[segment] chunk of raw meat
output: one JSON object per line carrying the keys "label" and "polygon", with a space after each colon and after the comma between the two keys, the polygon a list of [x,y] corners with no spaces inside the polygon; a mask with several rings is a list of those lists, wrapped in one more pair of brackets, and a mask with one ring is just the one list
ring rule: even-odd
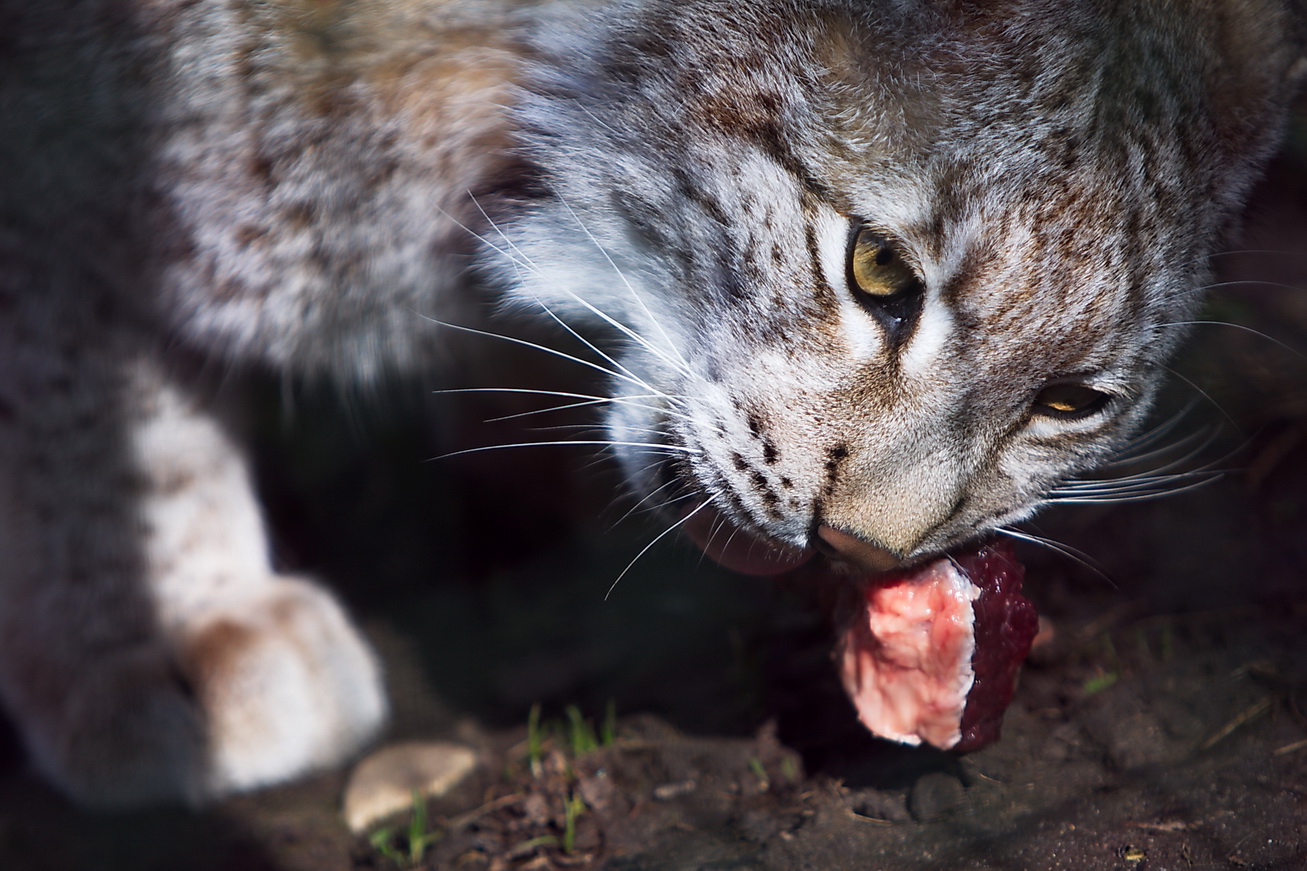
{"label": "chunk of raw meat", "polygon": [[1020,664],[1028,653],[1039,625],[1033,604],[1020,595],[1023,570],[1006,543],[995,543],[966,554],[955,554],[913,569],[867,578],[862,604],[842,636],[838,656],[843,683],[857,709],[860,721],[874,734],[908,744],[927,743],[942,749],[973,750],[997,740],[1003,714],[1011,700]]}

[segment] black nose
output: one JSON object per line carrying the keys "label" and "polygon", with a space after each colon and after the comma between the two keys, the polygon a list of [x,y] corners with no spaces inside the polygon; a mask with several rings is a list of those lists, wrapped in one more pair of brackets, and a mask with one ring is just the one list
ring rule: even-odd
{"label": "black nose", "polygon": [[813,544],[816,549],[830,557],[853,565],[866,571],[878,573],[890,571],[901,566],[903,562],[897,555],[853,534],[822,525],[818,528]]}

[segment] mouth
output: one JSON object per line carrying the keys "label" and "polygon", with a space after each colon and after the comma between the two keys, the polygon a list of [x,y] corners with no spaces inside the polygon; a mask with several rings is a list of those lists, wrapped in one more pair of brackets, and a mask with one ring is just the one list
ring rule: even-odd
{"label": "mouth", "polygon": [[828,574],[841,592],[836,610],[836,662],[844,686],[864,726],[879,737],[913,745],[925,743],[941,749],[965,752],[979,749],[999,739],[1003,714],[1011,701],[1019,671],[1039,628],[1034,605],[1020,593],[1025,570],[1006,539],[974,542],[927,561],[902,567],[891,554],[846,532],[820,527],[811,548],[786,548],[739,529],[709,507],[687,518],[683,528],[706,554],[728,569],[749,575],[777,575],[811,562],[819,551],[826,557],[808,570]]}

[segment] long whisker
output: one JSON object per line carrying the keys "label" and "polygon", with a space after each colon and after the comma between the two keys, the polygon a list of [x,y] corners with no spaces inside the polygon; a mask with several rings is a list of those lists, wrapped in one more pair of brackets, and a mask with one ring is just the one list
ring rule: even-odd
{"label": "long whisker", "polygon": [[1307,359],[1307,354],[1296,348],[1262,331],[1246,325],[1226,321],[1210,320],[1193,320],[1158,324],[1159,327],[1174,327],[1204,325],[1222,326],[1246,332],[1265,340],[1278,347],[1300,358]]}
{"label": "long whisker", "polygon": [[624,397],[606,397],[557,405],[491,418],[486,422],[498,422],[563,411],[606,404],[615,404],[658,412],[685,419],[689,419],[689,415],[646,403],[631,401]]}
{"label": "long whisker", "polygon": [[[1093,481],[1124,482],[1148,478],[1169,473],[1177,469],[1181,469],[1208,450],[1215,441],[1220,432],[1216,426],[1200,430],[1169,445],[1111,464],[1113,467],[1128,466],[1136,466],[1147,460],[1168,455],[1187,448],[1186,452],[1155,468],[1143,472],[1100,479],[1087,479],[1086,483]],[[1212,463],[1208,463],[1200,469],[1210,469]],[[1185,471],[1199,471],[1193,469]]]}
{"label": "long whisker", "polygon": [[1301,287],[1287,283],[1253,279],[1238,279],[1211,283],[1199,289],[1204,290],[1213,290],[1227,287],[1250,286],[1257,286],[1294,291],[1300,291]]}
{"label": "long whisker", "polygon": [[[1179,450],[1187,452],[1179,457],[1182,462],[1208,448],[1220,432],[1219,427],[1204,427],[1173,441],[1145,450],[1167,433],[1160,431],[1152,433],[1134,445],[1129,445],[1113,459],[1102,464],[1098,469],[1114,469],[1124,467],[1135,467],[1152,460],[1176,454]],[[1195,443],[1199,443],[1197,448],[1190,449]]]}
{"label": "long whisker", "polygon": [[[604,431],[602,427],[598,427],[592,423],[575,423],[544,426],[537,426],[529,427],[527,431],[535,433],[548,433],[561,432],[585,435],[600,433]],[[633,427],[624,429],[624,434],[628,434],[632,437],[647,436],[652,440],[666,437],[666,432],[656,427]],[[608,444],[622,444],[623,442],[609,439]]]}
{"label": "long whisker", "polygon": [[[633,514],[644,511],[649,511],[697,495],[692,491],[688,491],[665,501],[658,501],[662,492],[670,487],[674,487],[681,482],[672,479],[666,482],[646,494],[627,509],[610,527],[610,531],[629,519]],[[650,466],[645,466],[646,471]]]}
{"label": "long whisker", "polygon": [[1018,540],[1041,546],[1073,560],[1099,576],[1114,589],[1119,589],[1118,585],[1100,568],[1094,560],[1082,551],[1068,545],[1040,536],[1006,527],[999,527],[996,532]]}
{"label": "long whisker", "polygon": [[570,294],[579,302],[600,317],[642,345],[648,350],[684,374],[691,374],[688,365],[676,349],[675,345],[658,320],[648,308],[643,299],[598,240],[580,218],[560,192],[554,191],[555,195],[614,271],[650,321],[659,332],[671,353],[676,355],[675,359],[669,357],[660,349],[633,330],[600,310],[575,294]]}
{"label": "long whisker", "polygon": [[511,253],[493,242],[485,236],[470,227],[446,210],[437,206],[437,210],[445,217],[461,229],[493,251],[508,260],[516,270],[526,269],[531,272],[539,272],[539,268],[520,252],[489,217],[481,206],[478,200],[468,191],[470,199],[492,227],[515,253]]}
{"label": "long whisker", "polygon": [[[628,477],[635,479],[642,478],[649,475],[650,470],[657,468],[666,462],[666,458],[660,457],[647,463]],[[620,518],[611,525],[610,531],[627,519],[634,510],[653,494],[648,494],[633,506],[627,509]],[[665,484],[657,489],[659,490],[668,485]],[[602,459],[597,457],[595,462],[599,462]],[[668,482],[669,483],[674,483],[674,479]]]}
{"label": "long whisker", "polygon": [[519,388],[453,388],[433,391],[437,395],[464,393],[501,393],[552,396],[582,400],[575,403],[547,407],[491,419],[486,422],[496,422],[520,417],[600,404],[620,404],[635,408],[640,408],[687,420],[693,419],[690,414],[665,406],[638,402],[634,400],[663,398],[674,404],[682,404],[688,397],[665,394],[633,394],[609,396],[550,390]]}
{"label": "long whisker", "polygon": [[1236,432],[1242,431],[1238,423],[1234,419],[1213,397],[1200,387],[1196,383],[1179,372],[1171,366],[1164,365],[1164,368],[1175,377],[1182,381],[1210,403],[1234,428]]}
{"label": "long whisker", "polygon": [[442,321],[423,315],[426,319],[439,326],[471,334],[503,341],[534,349],[589,368],[609,376],[630,382],[643,389],[666,396],[635,376],[622,372],[608,369],[601,365],[555,349],[519,338]]}
{"label": "long whisker", "polygon": [[620,371],[649,391],[655,391],[654,387],[640,378],[626,366],[586,338],[557,314],[542,300],[537,297],[534,301],[544,311],[547,316],[578,341],[612,366],[615,371]]}
{"label": "long whisker", "polygon": [[[700,565],[707,559],[708,549],[713,546],[714,542],[724,529],[729,529],[729,533],[725,543],[720,549],[724,552],[729,550],[734,539],[742,531],[739,526],[729,521],[723,514],[714,521],[705,540],[705,546],[700,557]],[[752,557],[753,547],[757,544],[756,540],[750,543],[749,557]]]}
{"label": "long whisker", "polygon": [[[539,271],[532,262],[503,231],[498,224],[488,214],[472,191],[468,190],[467,195],[487,223],[496,233],[506,246],[512,250],[516,256],[513,262],[518,263],[517,257],[533,271]],[[483,243],[490,245],[489,241],[475,232],[468,230]]]}
{"label": "long whisker", "polygon": [[1051,493],[1064,494],[1082,494],[1124,492],[1141,489],[1150,489],[1158,485],[1173,481],[1186,481],[1200,477],[1220,476],[1225,473],[1219,470],[1204,468],[1176,473],[1141,474],[1119,479],[1068,481],[1058,485],[1050,490]]}
{"label": "long whisker", "polygon": [[1159,487],[1154,489],[1126,490],[1119,492],[1084,493],[1076,492],[1069,495],[1051,491],[1050,497],[1043,500],[1046,504],[1115,504],[1140,502],[1169,497],[1205,486],[1224,476],[1221,472],[1197,473],[1204,476],[1184,485]]}
{"label": "long whisker", "polygon": [[[1205,434],[1200,432],[1184,438],[1169,446],[1152,451],[1135,458],[1131,465],[1147,458],[1162,456],[1193,444],[1201,436],[1201,441],[1185,453],[1154,469],[1134,474],[1098,479],[1067,480],[1048,490],[1047,504],[1082,504],[1094,502],[1115,503],[1146,500],[1189,491],[1221,478],[1225,473],[1218,465],[1228,459],[1228,454],[1199,468],[1179,471],[1209,448],[1218,432],[1212,429]],[[1128,464],[1117,461],[1118,466]]]}
{"label": "long whisker", "polygon": [[1302,257],[1307,256],[1307,252],[1288,250],[1290,249],[1230,249],[1215,252],[1207,256],[1211,258],[1226,256],[1247,255],[1269,255]]}
{"label": "long whisker", "polygon": [[608,440],[570,440],[527,442],[483,446],[464,449],[436,456],[432,460],[443,460],[459,456],[504,449],[552,446],[586,446],[625,447],[650,450],[670,454],[699,455],[700,451],[696,449],[673,444],[666,444]]}
{"label": "long whisker", "polygon": [[[698,494],[692,491],[687,491],[679,495],[668,498],[661,501],[657,504],[652,504],[642,505],[642,507],[630,509],[621,519],[623,521],[635,513],[649,513],[663,510],[674,504],[690,499],[697,498]],[[648,497],[642,499],[640,504],[644,503]]]}
{"label": "long whisker", "polygon": [[[1197,399],[1190,399],[1184,406],[1164,421],[1130,438],[1117,453],[1117,457],[1104,466],[1111,466],[1131,462],[1148,455],[1140,453],[1171,433],[1193,410],[1197,404]],[[1181,444],[1192,436],[1188,436],[1176,443]],[[1163,447],[1161,451],[1168,451],[1170,447]]]}
{"label": "long whisker", "polygon": [[[1126,467],[1135,467],[1153,460],[1164,458],[1199,442],[1198,446],[1166,464],[1145,472],[1092,480],[1123,480],[1170,471],[1197,456],[1211,446],[1216,437],[1204,430],[1153,450],[1122,457],[1099,466],[1100,471]],[[1213,433],[1220,431],[1213,429]]]}
{"label": "long whisker", "polygon": [[710,504],[716,497],[719,491],[713,491],[701,504],[673,523],[645,546],[627,565],[610,586],[604,597],[606,602],[617,585],[640,559],[656,544],[672,532],[680,527]]}
{"label": "long whisker", "polygon": [[[525,267],[536,273],[539,269],[525,256],[486,212],[474,195],[469,191],[468,196],[487,222],[515,253],[509,253],[447,212],[442,211],[451,221],[487,246],[513,263],[515,268]],[[552,319],[571,335],[614,367],[614,371],[619,370],[638,383],[644,384],[633,372],[585,338],[560,318],[538,297],[534,300],[545,312]],[[654,354],[659,353],[641,337],[576,294],[569,291],[570,296],[598,316],[647,346]],[[652,386],[643,385],[652,390]]]}

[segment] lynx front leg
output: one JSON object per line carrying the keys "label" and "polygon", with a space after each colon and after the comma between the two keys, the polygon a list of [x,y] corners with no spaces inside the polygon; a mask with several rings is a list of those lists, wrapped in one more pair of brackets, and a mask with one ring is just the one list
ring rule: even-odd
{"label": "lynx front leg", "polygon": [[308,580],[275,575],[268,564],[267,543],[243,459],[220,426],[146,360],[119,365],[108,355],[94,363],[51,360],[24,367],[23,384],[5,401],[9,420],[0,420],[0,674],[0,690],[38,765],[67,792],[86,803],[116,805],[180,798],[193,802],[281,780],[342,760],[374,734],[386,716],[377,662],[332,597]]}

